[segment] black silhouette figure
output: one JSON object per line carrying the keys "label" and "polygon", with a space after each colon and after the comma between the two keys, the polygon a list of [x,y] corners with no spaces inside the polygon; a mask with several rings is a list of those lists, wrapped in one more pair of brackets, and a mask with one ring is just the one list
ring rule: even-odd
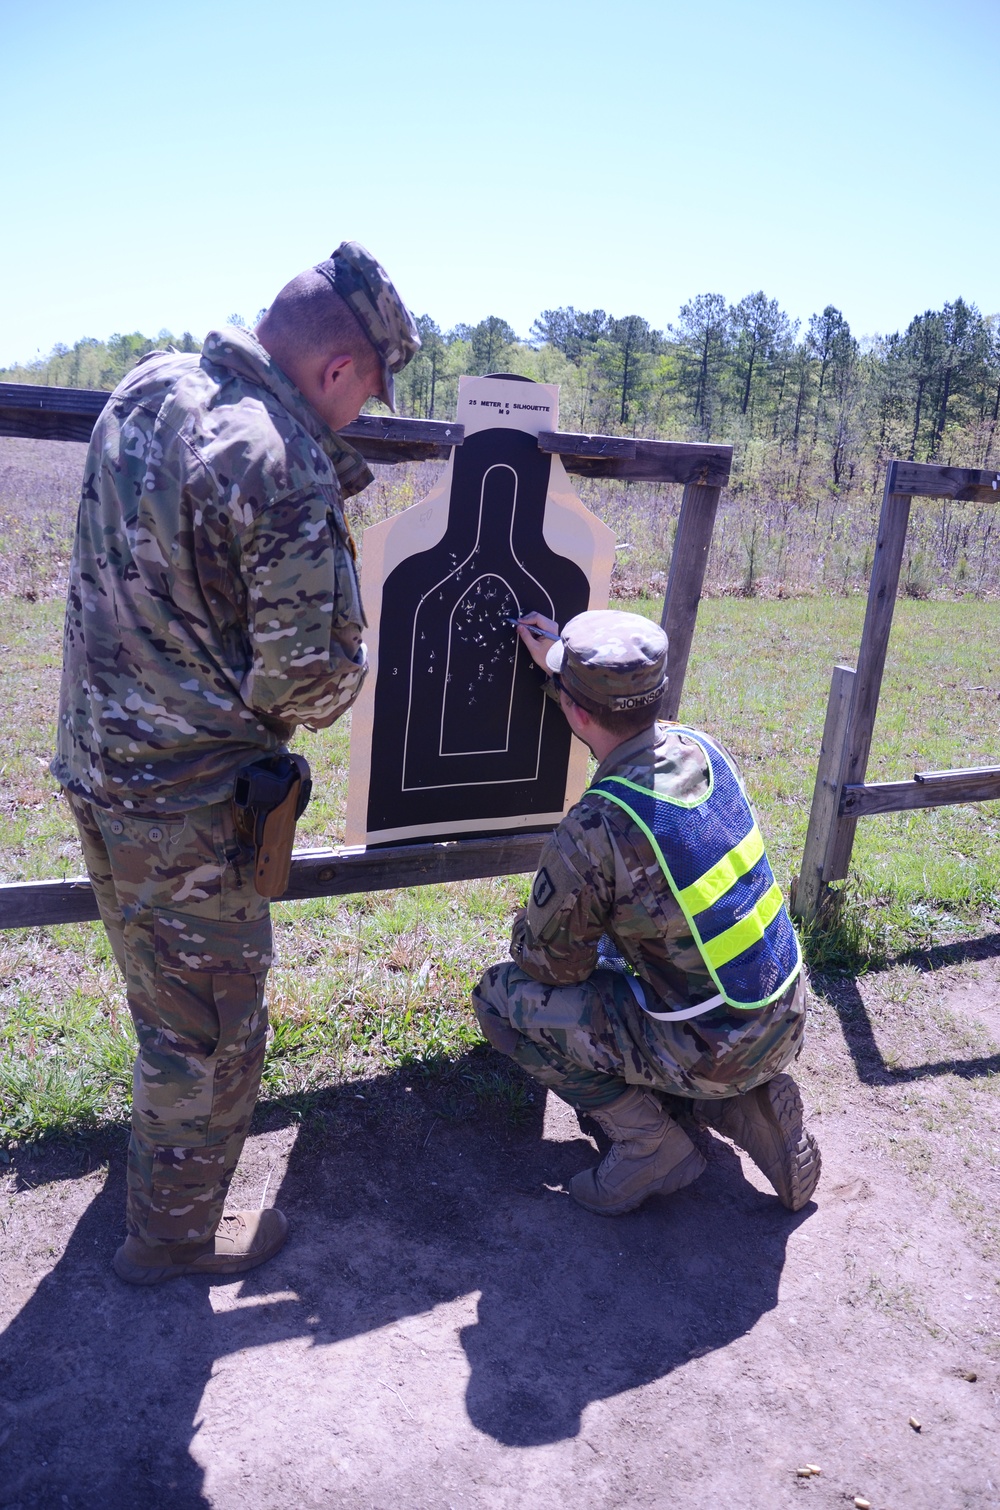
{"label": "black silhouette figure", "polygon": [[369,832],[400,827],[559,812],[563,808],[570,744],[569,728],[543,691],[543,681],[518,639],[513,619],[535,609],[562,623],[588,606],[590,585],[578,566],[546,545],[542,529],[551,462],[531,435],[512,429],[488,429],[469,437],[456,451],[446,534],[437,545],[402,562],[385,579],[380,630],[378,683],[375,696],[368,820]]}

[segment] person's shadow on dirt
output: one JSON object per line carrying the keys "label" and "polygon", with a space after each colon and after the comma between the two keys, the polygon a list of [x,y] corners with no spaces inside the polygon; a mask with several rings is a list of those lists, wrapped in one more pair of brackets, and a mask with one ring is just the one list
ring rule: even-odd
{"label": "person's shadow on dirt", "polygon": [[[507,1445],[526,1446],[553,1442],[579,1434],[583,1411],[591,1403],[660,1379],[690,1359],[723,1347],[747,1333],[776,1303],[788,1236],[809,1211],[796,1218],[744,1181],[737,1157],[717,1141],[708,1170],[697,1185],[668,1198],[656,1198],[628,1218],[609,1219],[590,1216],[565,1198],[517,1215],[490,1255],[490,1283],[483,1283],[477,1325],[466,1328],[461,1337],[471,1368],[466,1407],[475,1426]],[[588,1145],[555,1144],[568,1175],[588,1162]]]}
{"label": "person's shadow on dirt", "polygon": [[471,1424],[503,1445],[524,1446],[555,1442],[578,1435],[586,1406],[663,1377],[688,1360],[740,1339],[776,1304],[788,1237],[816,1208],[793,1215],[749,1183],[730,1144],[704,1134],[709,1167],[695,1185],[620,1219],[600,1218],[577,1207],[561,1186],[599,1156],[568,1108],[528,1086],[520,1122],[511,1125],[480,1088],[526,1090],[517,1072],[487,1050],[472,1052],[454,1074],[450,1091],[423,1090],[416,1071],[362,1083],[345,1091],[336,1110],[303,1126],[277,1198],[298,1234],[283,1263],[284,1283],[307,1300],[318,1321],[313,1340],[322,1346],[480,1291],[477,1321],[459,1334],[471,1369],[465,1404]]}
{"label": "person's shadow on dirt", "polygon": [[[205,1504],[202,1471],[188,1453],[203,1393],[219,1358],[304,1335],[319,1347],[364,1334],[479,1290],[478,1321],[460,1333],[471,1370],[465,1402],[472,1425],[504,1445],[549,1444],[578,1434],[586,1405],[661,1378],[681,1364],[745,1335],[776,1302],[788,1236],[809,1211],[793,1216],[748,1183],[730,1146],[713,1139],[709,1169],[694,1186],[621,1219],[600,1219],[575,1206],[559,1186],[598,1155],[562,1112],[558,1142],[543,1139],[541,1096],[515,1126],[465,1092],[461,1071],[447,1091],[423,1088],[413,1073],[380,1077],[311,1099],[280,1190],[273,1199],[290,1215],[293,1236],[281,1256],[241,1280],[235,1309],[213,1309],[207,1280],[181,1279],[153,1290],[131,1290],[109,1272],[110,1251],[121,1236],[124,1193],[120,1154],[104,1188],[80,1219],[61,1258],[0,1338],[0,1506],[186,1508]],[[274,1128],[289,1120],[287,1108],[263,1106],[260,1126]],[[464,1081],[481,1082],[486,1054],[476,1050]]]}
{"label": "person's shadow on dirt", "polygon": [[[110,1271],[110,1256],[124,1229],[124,1163],[116,1153],[105,1184],[77,1223],[62,1255],[0,1337],[0,1505],[28,1509],[56,1507],[201,1505],[201,1472],[189,1453],[193,1422],[219,1348],[207,1288],[189,1281],[153,1292],[127,1289]],[[55,1218],[59,1202],[59,1181],[50,1183]]]}

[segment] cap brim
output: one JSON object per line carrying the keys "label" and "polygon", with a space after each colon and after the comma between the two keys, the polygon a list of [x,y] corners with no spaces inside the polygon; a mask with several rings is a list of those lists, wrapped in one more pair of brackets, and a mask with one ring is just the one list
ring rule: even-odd
{"label": "cap brim", "polygon": [[382,374],[383,400],[392,412],[396,413],[394,398],[394,376],[386,364],[382,362]]}
{"label": "cap brim", "polygon": [[553,674],[560,674],[563,665],[565,648],[563,641],[559,639],[553,643],[546,655],[546,665]]}

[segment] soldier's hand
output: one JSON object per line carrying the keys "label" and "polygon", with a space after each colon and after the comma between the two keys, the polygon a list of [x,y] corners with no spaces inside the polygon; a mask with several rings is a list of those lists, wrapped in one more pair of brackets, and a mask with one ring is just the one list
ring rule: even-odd
{"label": "soldier's hand", "polygon": [[518,634],[535,663],[548,674],[546,656],[552,644],[559,636],[559,626],[554,620],[536,611],[532,611],[521,616],[518,622]]}

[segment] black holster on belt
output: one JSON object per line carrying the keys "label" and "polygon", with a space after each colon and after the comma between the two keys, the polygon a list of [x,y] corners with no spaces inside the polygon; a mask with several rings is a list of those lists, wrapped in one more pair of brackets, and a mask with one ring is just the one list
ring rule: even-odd
{"label": "black holster on belt", "polygon": [[312,783],[308,762],[300,755],[284,753],[262,758],[240,770],[235,779],[233,800],[236,825],[240,835],[255,846],[254,885],[258,895],[270,898],[280,896],[287,890],[296,823],[310,801]]}

